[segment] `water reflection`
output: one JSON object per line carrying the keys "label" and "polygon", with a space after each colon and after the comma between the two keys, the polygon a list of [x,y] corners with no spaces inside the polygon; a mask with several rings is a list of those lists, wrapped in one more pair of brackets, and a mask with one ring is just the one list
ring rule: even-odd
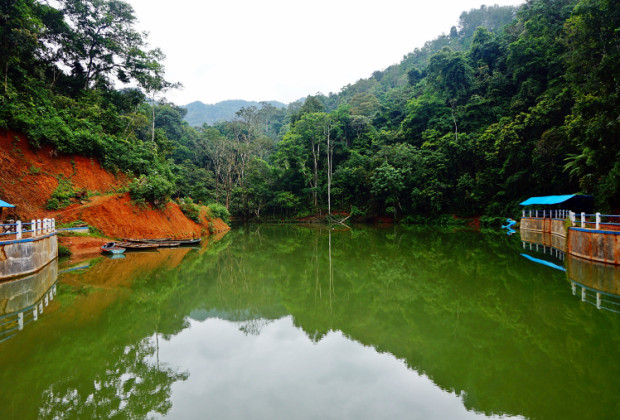
{"label": "water reflection", "polygon": [[[140,287],[140,280],[155,275],[160,270],[168,273],[183,262],[189,251],[181,249],[154,253],[133,254],[122,260],[99,258],[93,261],[90,270],[68,271],[62,274],[61,281],[54,285],[57,292],[53,310],[33,328],[2,344],[0,354],[0,418],[15,419],[46,418],[147,418],[157,414],[164,415],[171,407],[170,393],[171,383],[188,379],[188,372],[173,369],[158,360],[158,345],[162,338],[161,334],[172,321],[176,333],[186,325],[182,315],[179,323],[172,319],[162,320],[162,301],[171,296],[162,294],[158,299],[152,288],[146,290]],[[135,291],[130,288],[134,285],[138,286]],[[57,265],[51,269],[56,273]]]}
{"label": "water reflection", "polygon": [[319,227],[256,226],[237,230],[199,250],[167,250],[161,253],[129,254],[122,260],[99,259],[88,271],[62,274],[55,303],[59,307],[42,323],[5,343],[0,354],[0,384],[13,384],[0,392],[3,418],[61,417],[64,409],[77,418],[99,417],[99,400],[103,416],[192,418],[210,416],[222,418],[272,417],[277,418],[379,418],[513,416],[542,419],[571,418],[611,418],[618,413],[620,365],[611,362],[620,358],[620,316],[576,303],[563,273],[532,263],[521,257],[522,243],[513,236],[394,227],[379,229],[356,227],[350,231],[334,231]]}
{"label": "water reflection", "polygon": [[46,419],[71,418],[116,418],[139,419],[156,414],[165,415],[171,408],[170,389],[173,382],[186,380],[190,374],[186,372],[179,372],[160,364],[158,358],[155,357],[157,349],[155,339],[147,338],[141,340],[136,344],[125,347],[104,370],[98,370],[86,380],[71,378],[51,384],[42,394],[42,401],[38,411],[38,417]]}
{"label": "water reflection", "polygon": [[192,322],[188,329],[162,344],[159,358],[193,373],[187,380],[172,385],[173,405],[167,417],[180,419],[201,418],[208,412],[210,418],[303,419],[376,419],[380,418],[469,419],[485,417],[481,414],[469,411],[464,407],[462,397],[453,392],[441,392],[431,380],[407,369],[405,362],[388,353],[378,353],[374,348],[362,345],[346,337],[340,331],[331,331],[316,343],[295,327],[291,315],[262,325],[260,334],[245,335],[245,323],[213,318],[200,322]]}
{"label": "water reflection", "polygon": [[549,233],[538,232],[526,230],[521,230],[520,234],[524,251],[525,250],[539,252],[550,255],[562,261],[565,261],[566,245],[566,238],[557,235],[553,235]]}
{"label": "water reflection", "polygon": [[543,254],[544,258],[536,258],[531,255],[522,254],[526,259],[567,273],[567,277],[571,284],[571,291],[574,296],[579,295],[582,302],[591,304],[599,309],[620,313],[620,266],[589,261],[564,252],[566,244],[565,238],[555,235],[538,232],[523,230],[521,236],[523,249],[532,253]]}
{"label": "water reflection", "polygon": [[21,331],[29,324],[39,319],[56,295],[56,283],[58,272],[58,266],[57,259],[53,261],[34,274],[13,280],[0,283],[0,343],[13,337]]}
{"label": "water reflection", "polygon": [[620,313],[620,266],[599,263],[586,260],[570,255],[567,260],[568,273],[568,277],[571,282],[571,286],[573,295],[577,295],[579,289],[582,302],[589,302],[599,309],[609,310],[613,312]]}

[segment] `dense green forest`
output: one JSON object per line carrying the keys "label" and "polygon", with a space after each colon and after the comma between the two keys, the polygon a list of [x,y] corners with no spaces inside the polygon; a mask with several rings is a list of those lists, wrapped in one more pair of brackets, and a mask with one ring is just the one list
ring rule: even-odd
{"label": "dense green forest", "polygon": [[194,128],[184,121],[186,110],[164,100],[166,91],[178,85],[165,79],[161,51],[150,48],[145,37],[134,28],[136,18],[130,5],[120,0],[61,0],[52,4],[30,0],[3,0],[0,4],[0,67],[2,71],[0,127],[23,131],[35,145],[49,144],[62,153],[79,153],[99,158],[108,169],[128,172],[135,178],[130,187],[133,197],[161,203],[171,198],[192,197],[194,201],[222,203],[238,217],[294,216],[341,211],[368,217],[388,214],[409,222],[443,214],[472,215],[512,215],[527,196],[580,192],[594,194],[599,211],[620,211],[620,9],[613,0],[529,0],[520,8],[492,6],[462,13],[458,26],[405,56],[401,62],[327,96],[319,93],[281,110],[267,103],[241,109],[232,120]]}

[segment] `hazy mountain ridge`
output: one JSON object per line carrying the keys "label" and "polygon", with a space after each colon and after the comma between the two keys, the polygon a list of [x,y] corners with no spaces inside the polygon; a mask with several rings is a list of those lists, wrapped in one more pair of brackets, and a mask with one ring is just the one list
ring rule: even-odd
{"label": "hazy mountain ridge", "polygon": [[[201,126],[205,123],[211,125],[219,121],[228,121],[232,119],[237,111],[244,107],[248,107],[253,106],[260,107],[260,102],[241,100],[227,100],[212,104],[205,104],[200,101],[195,101],[181,107],[187,109],[187,113],[184,118],[190,126]],[[263,101],[277,108],[286,108],[287,104],[277,101]]]}

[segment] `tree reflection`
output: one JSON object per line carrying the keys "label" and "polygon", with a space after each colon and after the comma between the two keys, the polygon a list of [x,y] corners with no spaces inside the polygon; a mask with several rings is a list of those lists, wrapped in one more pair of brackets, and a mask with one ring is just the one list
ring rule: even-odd
{"label": "tree reflection", "polygon": [[172,383],[181,380],[186,380],[190,375],[186,372],[176,372],[169,368],[160,366],[154,359],[156,348],[154,338],[146,338],[134,345],[125,347],[119,357],[114,358],[115,363],[84,384],[73,381],[55,383],[43,392],[42,403],[39,409],[39,417],[52,419],[65,418],[121,418],[142,419],[153,413],[164,415],[171,409],[170,394]]}

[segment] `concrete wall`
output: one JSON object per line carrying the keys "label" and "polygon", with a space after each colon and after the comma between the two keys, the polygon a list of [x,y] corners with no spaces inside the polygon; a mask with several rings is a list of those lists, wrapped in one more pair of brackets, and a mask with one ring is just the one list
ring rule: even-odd
{"label": "concrete wall", "polygon": [[0,242],[0,280],[22,275],[34,273],[44,267],[58,257],[58,246],[56,233],[53,233],[39,237],[7,241]]}
{"label": "concrete wall", "polygon": [[537,218],[533,217],[523,217],[520,222],[520,230],[523,231],[525,230],[538,232],[551,233],[562,237],[566,237],[567,232],[566,232],[564,219]]}
{"label": "concrete wall", "polygon": [[586,259],[603,263],[616,264],[620,264],[620,232],[597,230],[569,227],[568,253]]}
{"label": "concrete wall", "polygon": [[550,226],[552,235],[556,235],[565,238],[566,238],[567,234],[566,228],[565,225],[565,220],[563,219],[551,219],[551,226]]}

